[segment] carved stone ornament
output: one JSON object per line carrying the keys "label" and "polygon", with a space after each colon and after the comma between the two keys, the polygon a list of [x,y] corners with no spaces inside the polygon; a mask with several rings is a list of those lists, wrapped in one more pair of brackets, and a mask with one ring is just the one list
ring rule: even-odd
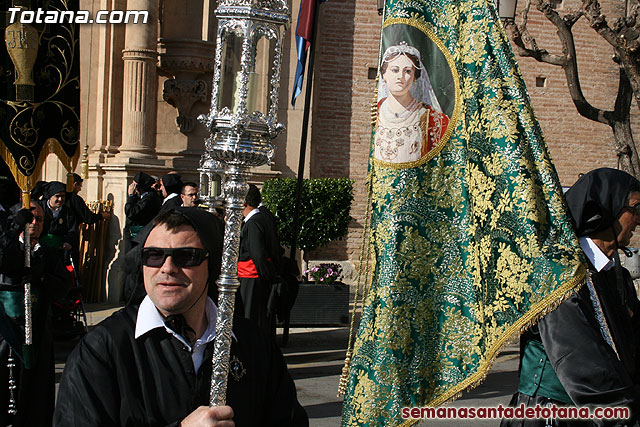
{"label": "carved stone ornament", "polygon": [[176,123],[182,133],[188,133],[192,131],[194,127],[196,118],[191,115],[191,110],[196,101],[205,102],[207,98],[207,85],[205,81],[201,80],[185,80],[172,78],[165,81],[163,89],[163,99],[178,110],[178,115],[176,119]]}

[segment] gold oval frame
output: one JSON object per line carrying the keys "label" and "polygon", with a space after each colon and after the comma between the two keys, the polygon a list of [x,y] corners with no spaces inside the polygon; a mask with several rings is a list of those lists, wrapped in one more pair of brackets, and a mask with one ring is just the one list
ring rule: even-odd
{"label": "gold oval frame", "polygon": [[[457,126],[462,102],[461,97],[459,76],[456,69],[454,58],[446,48],[443,42],[436,36],[434,32],[423,23],[407,18],[391,18],[384,22],[382,26],[382,30],[392,25],[402,24],[416,28],[426,35],[440,51],[445,58],[448,64],[454,84],[454,93],[455,99],[453,111],[446,130],[439,144],[418,160],[411,162],[392,163],[377,159],[371,154],[374,166],[392,169],[407,169],[420,166],[427,162],[437,155],[444,147],[448,143],[453,131]],[[378,117],[376,113],[374,124],[374,129],[377,128]],[[374,111],[376,111],[377,99],[374,99]],[[371,144],[375,144],[374,137]],[[382,49],[380,49],[380,57],[382,54]],[[377,84],[380,77],[378,74]]]}

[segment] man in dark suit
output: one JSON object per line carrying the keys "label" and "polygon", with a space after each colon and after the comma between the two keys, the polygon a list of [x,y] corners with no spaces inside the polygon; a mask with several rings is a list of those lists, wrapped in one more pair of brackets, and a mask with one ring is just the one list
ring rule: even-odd
{"label": "man in dark suit", "polygon": [[76,219],[77,226],[83,223],[88,224],[93,224],[103,219],[107,219],[111,216],[107,212],[95,213],[90,210],[83,198],[78,194],[82,190],[83,180],[81,176],[75,173],[73,175],[74,181],[72,191],[67,193],[65,202],[71,207]]}
{"label": "man in dark suit", "polygon": [[41,244],[68,251],[73,249],[77,250],[79,240],[78,237],[78,228],[76,222],[76,218],[71,208],[65,204],[66,196],[66,186],[62,183],[58,181],[52,181],[47,184],[44,191],[44,196],[41,203],[44,213],[44,227],[42,235],[39,240]]}
{"label": "man in dark suit", "polygon": [[182,205],[182,200],[180,195],[183,185],[180,174],[175,173],[169,173],[162,176],[160,189],[164,198],[160,209],[160,213],[165,212]]}
{"label": "man in dark suit", "polygon": [[257,186],[251,185],[246,198],[243,214],[245,218],[242,226],[238,268],[238,276],[240,280],[240,294],[244,308],[244,316],[257,322],[260,327],[269,333],[272,331],[271,320],[267,313],[267,304],[273,283],[278,279],[280,251],[275,223],[268,215],[260,211],[261,196]]}
{"label": "man in dark suit", "polygon": [[126,225],[130,239],[133,239],[141,229],[151,221],[158,213],[162,204],[162,200],[152,187],[155,183],[155,179],[143,172],[139,172],[134,177],[128,188],[128,197],[125,205]]}

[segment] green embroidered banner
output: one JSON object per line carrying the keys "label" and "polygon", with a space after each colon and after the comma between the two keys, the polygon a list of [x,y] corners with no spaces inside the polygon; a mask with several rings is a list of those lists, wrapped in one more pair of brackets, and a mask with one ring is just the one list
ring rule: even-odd
{"label": "green embroidered banner", "polygon": [[417,421],[402,418],[402,407],[441,405],[482,380],[500,349],[523,329],[556,306],[584,281],[584,270],[580,249],[568,218],[559,181],[531,107],[528,95],[506,36],[490,0],[387,0],[382,36],[375,120],[371,141],[370,198],[371,287],[366,298],[349,368],[343,412],[343,426],[410,425]]}

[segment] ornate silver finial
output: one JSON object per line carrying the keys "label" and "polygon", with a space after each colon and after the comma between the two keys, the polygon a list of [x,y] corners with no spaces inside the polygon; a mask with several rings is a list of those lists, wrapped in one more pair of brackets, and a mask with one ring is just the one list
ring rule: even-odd
{"label": "ornate silver finial", "polygon": [[[211,405],[224,405],[226,401],[226,388],[230,365],[230,348],[235,296],[239,283],[237,276],[237,262],[244,201],[248,188],[248,167],[263,165],[270,161],[275,151],[271,141],[285,128],[277,119],[284,30],[290,19],[287,0],[220,0],[215,13],[218,23],[210,112],[198,118],[210,130],[211,136],[204,141],[207,152],[202,158],[201,173],[201,189],[204,181],[213,186],[219,161],[224,167],[223,178],[219,185],[224,196],[225,216],[225,233],[221,273],[217,282],[219,294],[218,309],[210,399]],[[215,191],[209,190],[209,196],[214,196]]]}

